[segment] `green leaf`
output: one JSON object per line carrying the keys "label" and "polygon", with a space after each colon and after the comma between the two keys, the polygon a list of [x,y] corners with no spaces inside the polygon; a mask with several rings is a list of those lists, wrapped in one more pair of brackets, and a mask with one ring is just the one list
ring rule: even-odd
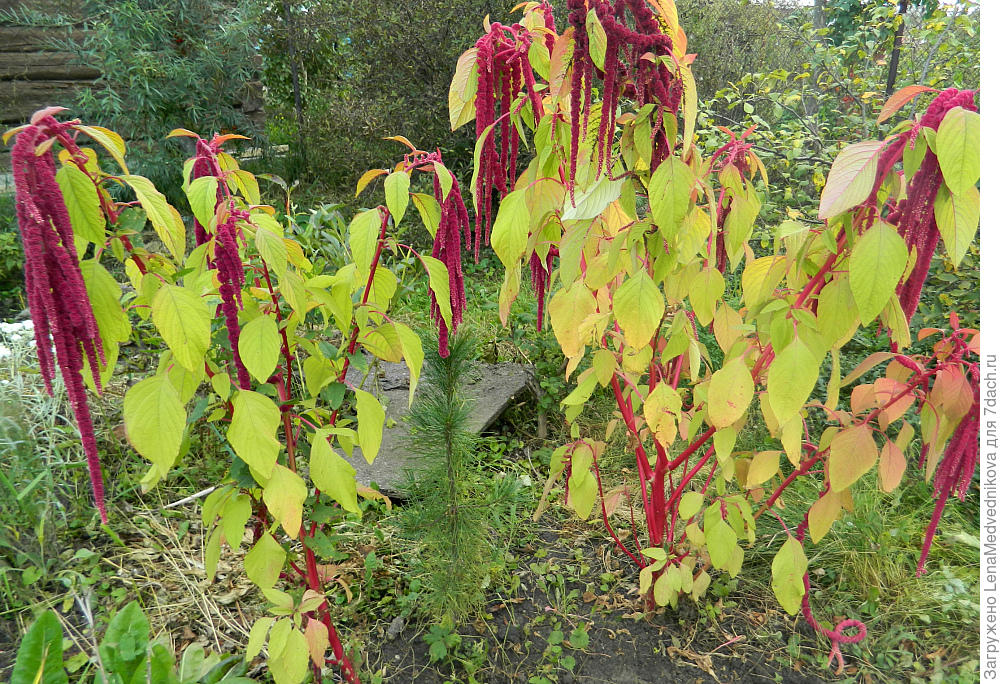
{"label": "green leaf", "polygon": [[276,684],[300,684],[307,676],[309,665],[309,654],[308,645],[304,634],[294,627],[288,634],[283,647],[279,653],[269,652],[268,669]]}
{"label": "green leaf", "polygon": [[571,482],[569,486],[571,502],[574,510],[580,519],[585,520],[589,517],[597,498],[598,492],[598,487],[596,479],[592,472],[588,470],[583,478],[579,479],[575,484]]}
{"label": "green leaf", "polygon": [[277,619],[269,616],[265,616],[257,619],[251,629],[249,635],[245,657],[245,662],[249,663],[258,656],[263,646],[269,630]]}
{"label": "green leaf", "polygon": [[470,85],[478,84],[478,71],[476,67],[478,48],[473,47],[465,51],[458,59],[455,72],[449,88],[448,102],[451,130],[456,130],[466,123],[475,119],[475,88],[470,88],[473,96],[469,96]]}
{"label": "green leaf", "polygon": [[233,399],[233,418],[227,433],[227,439],[234,449],[238,457],[246,463],[264,479],[270,478],[281,446],[274,434],[281,421],[279,409],[269,397],[252,391],[239,390]]}
{"label": "green leaf", "polygon": [[422,222],[427,229],[431,237],[435,237],[440,224],[441,214],[441,209],[440,205],[435,198],[424,193],[413,193],[412,198],[413,202],[421,218]]}
{"label": "green leaf", "polygon": [[689,292],[689,299],[700,324],[706,326],[713,320],[717,304],[725,289],[725,281],[721,273],[715,267],[707,267],[693,278]]}
{"label": "green leaf", "polygon": [[121,677],[123,682],[131,682],[137,673],[145,680],[145,668],[141,667],[147,657],[149,640],[149,622],[136,601],[132,601],[117,613],[110,621],[98,650],[102,661],[107,668]]}
{"label": "green leaf", "polygon": [[157,190],[151,181],[144,177],[135,175],[124,175],[119,177],[133,189],[140,204],[145,211],[149,220],[160,239],[178,262],[183,260],[185,249],[185,228],[180,215],[175,208],[168,204],[164,195]]}
{"label": "green leaf", "polygon": [[417,388],[424,360],[424,353],[422,344],[418,335],[407,326],[401,323],[394,324],[402,347],[403,355],[410,375],[408,402],[411,406]]}
{"label": "green leaf", "polygon": [[177,390],[170,381],[166,372],[143,380],[133,386],[126,392],[124,400],[124,418],[127,437],[136,450],[155,465],[161,475],[166,476],[176,460],[182,443],[187,416]]}
{"label": "green leaf", "polygon": [[620,197],[625,179],[611,180],[603,175],[584,192],[575,195],[575,206],[567,192],[563,201],[563,210],[561,218],[563,222],[574,220],[589,220],[601,214],[609,205]]}
{"label": "green leaf", "polygon": [[195,219],[204,226],[209,226],[215,216],[218,197],[218,180],[213,176],[204,176],[192,180],[185,191]]}
{"label": "green leaf", "polygon": [[205,543],[204,554],[204,564],[207,577],[210,583],[214,581],[218,565],[221,555],[221,539],[223,531],[222,526],[217,526],[209,537]]}
{"label": "green leaf", "polygon": [[649,181],[648,193],[651,212],[656,224],[668,239],[674,235],[683,218],[687,215],[692,192],[695,184],[695,178],[691,169],[676,156],[672,155],[659,165]]}
{"label": "green leaf", "polygon": [[349,225],[349,242],[351,254],[356,265],[361,272],[368,273],[376,251],[381,224],[381,219],[378,209],[371,209],[356,215]]}
{"label": "green leaf", "polygon": [[244,493],[230,498],[222,509],[220,527],[222,528],[227,544],[234,550],[239,548],[249,519],[252,512],[250,497]]}
{"label": "green leaf", "polygon": [[772,561],[772,588],[776,597],[786,611],[791,615],[796,615],[800,609],[805,591],[803,577],[808,568],[808,562],[800,542],[792,537],[788,537],[785,542]]}
{"label": "green leaf", "polygon": [[742,276],[743,298],[747,306],[751,308],[761,304],[774,297],[774,291],[785,275],[785,255],[763,257],[756,259],[745,267]]}
{"label": "green leaf", "polygon": [[879,453],[870,428],[866,425],[860,424],[845,429],[837,433],[831,442],[828,463],[830,485],[832,492],[841,492],[849,487],[875,465]]}
{"label": "green leaf", "polygon": [[270,589],[277,581],[281,570],[285,562],[285,551],[269,532],[265,532],[244,558],[244,567],[246,575],[254,584],[263,589]]}
{"label": "green leaf", "polygon": [[587,13],[585,22],[588,41],[589,53],[592,61],[599,68],[603,68],[606,59],[607,41],[607,34],[596,13],[595,9],[591,8]]}
{"label": "green leaf", "polygon": [[613,300],[613,309],[616,319],[624,334],[626,341],[631,347],[638,349],[648,344],[658,329],[665,310],[664,298],[659,288],[645,270],[640,269],[626,280],[615,292]]}
{"label": "green leaf", "polygon": [[307,489],[303,480],[299,475],[283,465],[275,464],[270,478],[263,489],[263,500],[269,511],[282,526],[288,535],[294,539],[298,537],[302,527],[301,522],[303,505],[307,495]]}
{"label": "green leaf", "polygon": [[747,198],[735,196],[731,200],[730,211],[725,220],[724,227],[724,243],[729,263],[730,271],[734,271],[743,258],[744,252],[743,245],[751,237],[753,226],[760,209],[760,202],[752,195]]}
{"label": "green leaf", "polygon": [[709,383],[707,396],[709,417],[716,428],[723,428],[733,424],[746,412],[754,396],[754,382],[750,372],[742,358],[735,357],[713,374]]}
{"label": "green leaf", "polygon": [[281,340],[277,325],[270,316],[262,315],[246,324],[240,332],[238,348],[240,357],[249,373],[261,383],[266,382],[273,372],[277,364],[281,347]]}
{"label": "green leaf", "polygon": [[62,166],[56,174],[56,180],[62,194],[70,219],[74,235],[101,246],[105,243],[105,217],[102,211],[97,190],[89,176],[74,165],[68,164]]}
{"label": "green leaf", "polygon": [[700,510],[705,498],[702,492],[690,491],[682,495],[678,507],[678,513],[682,519],[687,520],[693,518]]}
{"label": "green leaf", "polygon": [[35,621],[25,634],[18,648],[13,670],[11,674],[10,684],[63,684],[68,682],[68,676],[63,668],[62,627],[54,611],[46,610]]}
{"label": "green leaf", "polygon": [[193,372],[203,365],[210,340],[212,313],[204,300],[194,292],[185,288],[164,283],[158,290],[152,301],[152,317],[154,324],[173,354],[176,361],[189,370]]}
{"label": "green leaf", "polygon": [[451,331],[452,323],[452,313],[450,297],[450,282],[448,270],[444,263],[437,259],[429,256],[422,256],[421,260],[428,273],[430,287],[435,296],[435,300],[440,310],[447,329]]}
{"label": "green leaf", "polygon": [[908,251],[904,241],[892,226],[879,221],[863,234],[855,244],[849,259],[849,282],[859,313],[862,325],[866,325],[876,318],[883,309],[893,294],[905,269],[908,257]]}
{"label": "green leaf", "polygon": [[820,219],[830,219],[856,206],[865,200],[871,192],[875,181],[878,159],[885,143],[881,141],[866,141],[848,145],[838,155],[833,164],[821,195],[818,215]]}
{"label": "green leaf", "polygon": [[713,566],[720,569],[725,569],[728,565],[730,559],[738,545],[738,537],[730,525],[721,518],[721,502],[716,502],[705,513],[705,538],[711,561]]}
{"label": "green leaf", "polygon": [[370,465],[377,455],[381,445],[385,420],[385,412],[380,402],[371,394],[358,388],[355,393],[357,399],[358,433],[359,444],[366,460]]}
{"label": "green leaf", "polygon": [[410,175],[404,171],[397,171],[388,175],[384,183],[384,188],[386,200],[386,205],[390,212],[397,227],[401,222],[409,201]]}
{"label": "green leaf", "polygon": [[797,336],[792,342],[776,355],[769,368],[767,385],[770,405],[779,425],[783,425],[791,420],[797,420],[799,413],[811,394],[818,379],[820,364],[811,351]]}
{"label": "green leaf", "polygon": [[355,478],[356,472],[354,467],[332,449],[325,434],[319,432],[314,438],[310,454],[309,475],[316,487],[335,500],[346,510],[361,515],[357,500],[357,490]]}
{"label": "green leaf", "polygon": [[980,117],[978,113],[959,107],[954,107],[944,116],[938,129],[936,138],[938,159],[945,182],[953,194],[962,195],[972,188],[980,176]]}
{"label": "green leaf", "polygon": [[958,196],[941,187],[936,196],[934,206],[935,219],[949,257],[953,265],[957,268],[965,254],[975,235],[980,219],[980,196],[976,187],[972,186],[964,193]]}
{"label": "green leaf", "polygon": [[568,358],[573,358],[582,353],[585,343],[580,333],[580,327],[583,321],[587,316],[596,312],[597,304],[592,292],[588,289],[582,281],[578,280],[567,289],[561,289],[552,296],[549,309],[552,328],[563,352]]}
{"label": "green leaf", "polygon": [[827,284],[821,292],[818,299],[817,314],[819,332],[831,348],[843,345],[857,327],[859,321],[848,277],[838,277]]}
{"label": "green leaf", "polygon": [[526,249],[530,222],[530,215],[524,195],[524,190],[515,190],[509,194],[501,201],[490,237],[490,243],[500,260],[507,269],[513,269],[518,267]]}
{"label": "green leaf", "polygon": [[[280,228],[273,219],[265,214],[256,214],[252,217],[257,228],[254,241],[258,252],[269,269],[280,276],[284,274],[287,268],[288,254],[287,247],[283,238]],[[272,221],[279,230],[275,230],[267,225]]]}

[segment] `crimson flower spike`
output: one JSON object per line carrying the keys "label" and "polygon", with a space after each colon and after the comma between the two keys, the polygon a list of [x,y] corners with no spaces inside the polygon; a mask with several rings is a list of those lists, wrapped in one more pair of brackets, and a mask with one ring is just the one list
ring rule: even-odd
{"label": "crimson flower spike", "polygon": [[[476,212],[474,259],[478,262],[481,240],[484,230],[487,238],[492,219],[492,192],[496,191],[500,199],[513,189],[517,176],[517,164],[519,137],[513,118],[519,115],[520,106],[513,106],[523,90],[526,94],[526,101],[530,102],[536,126],[543,114],[541,96],[534,91],[535,80],[527,54],[532,43],[532,32],[519,24],[505,26],[495,22],[490,26],[489,31],[476,42],[478,85],[475,103],[477,139],[483,137],[483,143],[478,161],[480,171],[474,188]],[[554,32],[554,23],[548,2],[540,5],[547,27]],[[555,42],[548,35],[545,42],[550,52]],[[496,128],[500,130],[500,145],[497,149]]]}
{"label": "crimson flower spike", "polygon": [[103,524],[108,522],[100,460],[82,374],[86,360],[97,391],[101,389],[100,366],[106,362],[99,332],[80,268],[68,211],[55,178],[56,166],[50,145],[40,154],[36,153],[39,146],[55,137],[66,138],[69,126],[46,114],[18,132],[12,152],[17,217],[25,256],[24,272],[29,308],[34,325],[37,352],[42,376],[48,393],[52,396],[55,365],[59,368],[78,427],[87,461],[93,496]]}

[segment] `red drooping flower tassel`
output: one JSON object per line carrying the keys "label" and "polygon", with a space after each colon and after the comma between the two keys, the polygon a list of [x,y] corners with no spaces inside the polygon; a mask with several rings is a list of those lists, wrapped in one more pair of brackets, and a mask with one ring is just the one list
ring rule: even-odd
{"label": "red drooping flower tassel", "polygon": [[937,500],[930,522],[925,533],[925,537],[916,573],[918,577],[926,573],[925,563],[930,551],[932,541],[949,497],[956,496],[963,502],[976,468],[979,463],[979,423],[980,409],[979,375],[977,367],[971,366],[974,397],[972,406],[957,426],[936,469],[934,479],[934,495]]}
{"label": "red drooping flower tassel", "polygon": [[[894,224],[909,249],[916,249],[917,261],[908,278],[898,286],[897,292],[902,310],[909,322],[915,312],[940,236],[934,213],[934,202],[943,182],[943,177],[937,157],[932,151],[928,150],[920,166],[907,185],[906,196],[893,207],[885,220]],[[913,143],[922,128],[937,130],[948,111],[957,106],[976,112],[973,91],[952,89],[941,91],[911,130],[886,147],[880,158],[876,173],[876,182],[866,204],[874,208],[877,204],[877,194],[888,174],[901,158],[906,145]]]}
{"label": "red drooping flower tassel", "polygon": [[17,215],[25,256],[24,274],[29,307],[34,325],[36,344],[41,373],[47,390],[51,396],[55,365],[59,367],[76,420],[87,461],[93,495],[103,524],[107,522],[101,466],[82,374],[85,358],[89,365],[96,388],[101,389],[99,365],[105,363],[101,339],[80,268],[68,212],[55,178],[56,165],[50,148],[36,155],[37,146],[53,137],[66,137],[66,126],[48,115],[19,131],[12,153]]}
{"label": "red drooping flower tassel", "polygon": [[[192,180],[208,176],[218,176],[216,156],[219,146],[214,146],[203,139],[199,139],[196,143],[196,155],[191,174]],[[205,227],[195,218],[194,223],[196,247],[208,241],[209,235]],[[223,192],[220,179],[220,184],[217,188],[216,199],[216,207],[223,199]]]}
{"label": "red drooping flower tassel", "polygon": [[245,282],[243,264],[238,252],[237,237],[238,233],[237,220],[241,218],[248,218],[245,213],[237,211],[234,204],[230,202],[228,219],[217,227],[215,239],[215,262],[220,283],[219,290],[222,301],[221,306],[225,321],[238,382],[241,389],[248,390],[252,388],[249,374],[241,359],[239,351],[239,338],[240,330],[237,310],[242,308],[241,290]]}
{"label": "red drooping flower tassel", "polygon": [[[439,150],[432,153],[415,151],[404,158],[404,164],[407,170],[418,169],[434,173],[434,196],[441,208],[440,222],[435,234],[432,255],[446,266],[449,276],[449,301],[452,313],[452,329],[461,322],[466,306],[466,299],[461,259],[463,236],[466,250],[472,248],[472,241],[469,217],[455,175],[449,171],[451,182],[449,191],[446,198],[434,164],[441,164],[442,158]],[[435,293],[430,289],[432,319],[438,329],[439,354],[443,359],[449,355],[448,338],[448,329]]]}

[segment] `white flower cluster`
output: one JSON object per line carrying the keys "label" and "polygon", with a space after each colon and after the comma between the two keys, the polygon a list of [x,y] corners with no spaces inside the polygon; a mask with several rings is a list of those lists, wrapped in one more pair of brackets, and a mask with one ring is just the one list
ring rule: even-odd
{"label": "white flower cluster", "polygon": [[30,319],[25,321],[8,323],[0,321],[0,361],[13,356],[19,351],[23,353],[26,349],[35,348],[34,329],[33,323]]}

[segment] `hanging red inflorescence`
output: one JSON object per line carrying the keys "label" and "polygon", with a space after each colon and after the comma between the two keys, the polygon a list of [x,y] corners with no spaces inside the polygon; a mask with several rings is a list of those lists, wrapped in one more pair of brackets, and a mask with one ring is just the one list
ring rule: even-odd
{"label": "hanging red inflorescence", "polygon": [[[489,31],[476,42],[478,81],[475,105],[477,139],[484,135],[479,161],[479,173],[474,191],[476,211],[474,257],[477,263],[484,225],[487,239],[492,217],[492,192],[496,189],[501,199],[515,186],[519,136],[513,121],[525,101],[530,101],[536,124],[540,121],[543,111],[540,95],[534,90],[535,82],[528,55],[533,39],[531,32],[519,24],[505,26],[495,22],[490,27]],[[528,97],[515,107],[515,102],[523,88]],[[495,129],[498,125],[500,129],[500,146],[497,150]],[[551,17],[551,8],[544,4],[548,12],[545,19],[547,27]],[[546,43],[551,51],[551,36],[547,36]]]}
{"label": "hanging red inflorescence", "polygon": [[25,257],[24,272],[28,303],[34,326],[37,351],[42,377],[51,396],[55,365],[58,365],[76,419],[87,460],[93,495],[103,523],[107,523],[101,467],[82,373],[86,360],[98,392],[101,387],[99,365],[105,362],[101,339],[80,268],[68,211],[55,178],[56,166],[51,147],[38,154],[39,146],[55,137],[72,152],[76,147],[68,133],[69,124],[57,122],[51,115],[43,115],[19,132],[12,152],[13,174],[16,196],[16,211]]}
{"label": "hanging red inflorescence", "polygon": [[242,309],[242,288],[245,282],[243,263],[238,250],[237,240],[241,235],[238,225],[238,220],[249,220],[249,215],[245,212],[237,210],[234,203],[230,201],[228,219],[218,226],[215,238],[215,263],[220,284],[219,291],[222,301],[221,306],[225,321],[238,383],[241,389],[247,390],[251,389],[250,376],[240,357],[239,348],[239,340],[240,328],[238,318],[238,309]]}
{"label": "hanging red inflorescence", "polygon": [[[612,176],[612,155],[616,114],[620,97],[625,96],[635,100],[638,109],[649,103],[655,103],[651,169],[655,169],[672,151],[672,141],[667,139],[664,124],[664,112],[674,114],[678,111],[683,93],[683,85],[680,79],[674,77],[666,65],[649,58],[671,55],[672,43],[670,37],[662,33],[659,22],[644,0],[595,0],[568,0],[569,22],[574,30],[573,70],[571,84],[571,122],[570,181],[572,194],[575,179],[581,132],[587,130],[591,101],[593,76],[599,73],[603,83],[601,118],[598,126],[595,147],[599,175],[603,171]],[[592,8],[607,38],[603,64],[595,64],[591,58],[589,37],[586,24],[588,11]],[[629,26],[629,14],[634,28]]]}
{"label": "hanging red inflorescence", "polygon": [[[915,312],[940,235],[934,214],[934,201],[944,181],[937,156],[928,149],[919,167],[906,186],[905,197],[897,202],[885,219],[889,223],[895,225],[910,250],[916,249],[917,261],[909,276],[897,289],[901,307],[908,321]],[[903,173],[892,170],[902,158],[905,147],[914,145],[922,129],[937,130],[946,113],[957,106],[977,112],[973,91],[952,89],[941,92],[909,132],[902,134],[884,149],[879,160],[874,188],[866,203],[873,208],[877,206],[877,194],[889,173]]]}
{"label": "hanging red inflorescence", "polygon": [[[191,173],[191,180],[203,177],[212,176],[219,177],[220,173],[217,162],[218,145],[199,138],[196,143],[196,154]],[[207,230],[196,218],[194,223],[196,247],[204,244],[210,237]],[[216,206],[224,199],[221,179],[216,194]]]}
{"label": "hanging red inflorescence", "polygon": [[[461,322],[466,306],[464,279],[461,260],[463,236],[467,250],[471,248],[472,241],[469,217],[455,175],[448,171],[452,182],[446,198],[435,165],[443,169],[440,150],[433,153],[415,152],[404,157],[404,165],[407,170],[414,169],[428,171],[434,174],[434,196],[441,208],[441,218],[434,240],[432,255],[446,266],[449,276],[449,292],[453,329]],[[448,330],[435,294],[430,290],[432,319],[438,328],[439,355],[444,358],[449,355]]]}

